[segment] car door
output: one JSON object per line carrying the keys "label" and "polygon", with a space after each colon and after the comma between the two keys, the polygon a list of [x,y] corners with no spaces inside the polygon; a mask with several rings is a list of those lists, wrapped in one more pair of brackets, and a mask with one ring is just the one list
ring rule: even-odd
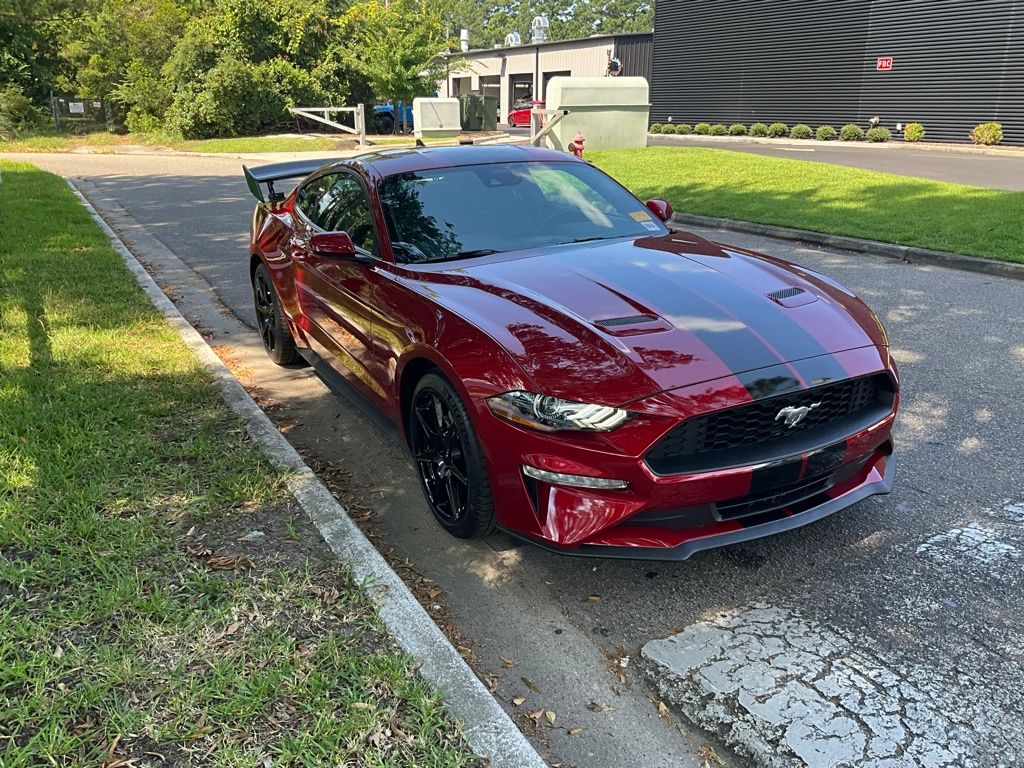
{"label": "car door", "polygon": [[[292,244],[292,257],[295,263],[298,300],[306,321],[306,331],[314,350],[334,368],[364,392],[379,400],[384,398],[384,390],[374,374],[373,332],[374,322],[373,299],[379,250],[379,241],[368,198],[361,181],[353,174],[344,171],[317,177],[299,191]],[[315,233],[345,231],[350,235],[361,258],[317,255],[311,248],[310,239]]]}

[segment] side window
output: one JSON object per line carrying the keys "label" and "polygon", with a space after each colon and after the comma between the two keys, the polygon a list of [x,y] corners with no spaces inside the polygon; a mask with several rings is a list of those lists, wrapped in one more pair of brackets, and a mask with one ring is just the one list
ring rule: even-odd
{"label": "side window", "polygon": [[335,175],[324,175],[305,185],[299,192],[297,198],[297,205],[310,221],[322,229],[329,230],[330,228],[324,225],[329,210],[332,206],[332,187],[339,177]]}
{"label": "side window", "polygon": [[379,256],[371,208],[362,185],[355,177],[343,172],[333,177],[333,182],[328,192],[330,203],[322,223],[318,222],[318,226],[329,231],[344,231],[348,233],[357,247]]}

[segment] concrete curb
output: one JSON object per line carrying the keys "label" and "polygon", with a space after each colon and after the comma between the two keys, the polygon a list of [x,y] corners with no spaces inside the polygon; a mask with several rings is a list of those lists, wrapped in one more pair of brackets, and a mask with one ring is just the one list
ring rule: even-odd
{"label": "concrete curb", "polygon": [[420,674],[437,689],[450,712],[463,723],[463,733],[473,751],[490,759],[492,768],[545,768],[546,763],[476,676],[398,576],[317,477],[195,329],[178,310],[129,249],[70,180],[68,186],[107,235],[144,292],[213,375],[227,404],[245,423],[249,433],[277,465],[292,472],[286,484],[332,550],[351,571],[355,579],[373,592],[380,615],[400,647],[418,662]]}
{"label": "concrete curb", "polygon": [[976,154],[1013,158],[1024,158],[1024,147],[989,147],[970,144],[945,144],[922,142],[888,141],[890,142],[844,141],[819,141],[815,139],[797,139],[742,136],[716,136],[692,134],[649,134],[648,138],[666,139],[683,144],[708,141],[727,145],[731,143],[761,144],[770,146],[827,147],[888,149],[933,152]]}
{"label": "concrete curb", "polygon": [[909,263],[937,266],[1020,280],[1024,280],[1024,264],[998,261],[954,253],[921,248],[765,224],[677,212],[673,216],[672,221],[678,224],[751,234],[885,257]]}

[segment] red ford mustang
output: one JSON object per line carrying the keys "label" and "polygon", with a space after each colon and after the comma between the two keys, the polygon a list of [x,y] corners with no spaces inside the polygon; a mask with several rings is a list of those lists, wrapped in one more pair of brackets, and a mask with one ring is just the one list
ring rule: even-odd
{"label": "red ford mustang", "polygon": [[542,149],[505,146],[380,151],[324,165],[319,160],[244,169],[250,188],[259,200],[253,221],[250,264],[259,329],[270,357],[280,364],[309,360],[329,383],[349,383],[393,422],[409,445],[429,507],[444,528],[459,538],[484,535],[495,526],[563,553],[682,559],[697,551],[796,528],[892,487],[892,427],[898,400],[898,377],[881,323],[864,303],[831,279],[781,260],[723,245],[666,226],[672,210],[664,201],[641,202],[601,171],[571,156]]}

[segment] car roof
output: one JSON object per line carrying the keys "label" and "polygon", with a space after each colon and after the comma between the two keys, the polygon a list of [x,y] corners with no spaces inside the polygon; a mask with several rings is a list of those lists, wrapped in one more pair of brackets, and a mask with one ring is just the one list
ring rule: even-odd
{"label": "car roof", "polygon": [[560,162],[581,162],[572,155],[545,148],[514,145],[480,146],[456,146],[377,150],[349,158],[336,164],[338,166],[358,166],[372,171],[381,176],[440,168],[487,164],[537,161]]}

